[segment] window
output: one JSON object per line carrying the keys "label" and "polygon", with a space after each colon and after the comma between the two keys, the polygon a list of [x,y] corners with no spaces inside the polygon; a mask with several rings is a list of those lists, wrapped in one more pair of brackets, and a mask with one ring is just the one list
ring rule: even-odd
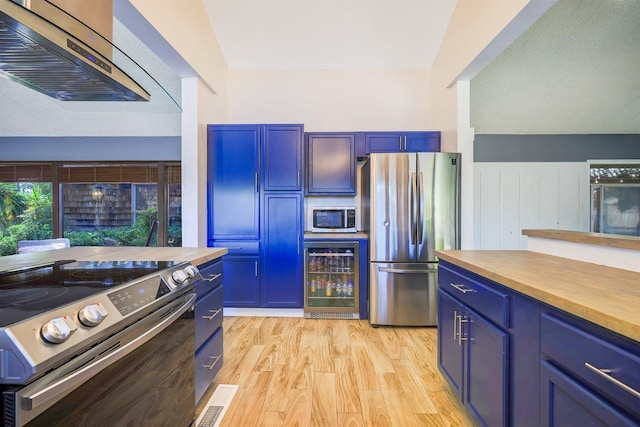
{"label": "window", "polygon": [[15,254],[18,241],[59,237],[69,237],[72,246],[92,246],[115,245],[138,246],[181,246],[181,164],[157,162],[114,163],[76,163],[0,164],[0,255]]}

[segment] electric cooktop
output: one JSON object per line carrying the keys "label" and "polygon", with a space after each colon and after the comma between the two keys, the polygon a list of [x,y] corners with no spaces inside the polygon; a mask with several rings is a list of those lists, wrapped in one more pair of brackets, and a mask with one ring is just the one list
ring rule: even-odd
{"label": "electric cooktop", "polygon": [[120,285],[173,266],[175,262],[165,261],[81,261],[67,260],[8,271],[0,272],[0,327],[4,327],[39,315],[53,309],[82,299]]}

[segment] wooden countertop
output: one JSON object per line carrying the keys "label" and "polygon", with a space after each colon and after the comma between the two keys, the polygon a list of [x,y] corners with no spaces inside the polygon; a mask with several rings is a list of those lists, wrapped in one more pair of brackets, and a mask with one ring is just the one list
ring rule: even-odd
{"label": "wooden countertop", "polygon": [[173,261],[177,262],[188,261],[197,266],[220,257],[227,253],[227,248],[198,248],[176,247],[136,247],[114,246],[77,246],[69,248],[5,256],[0,257],[0,271],[47,263],[60,260],[97,261]]}
{"label": "wooden countertop", "polygon": [[636,341],[640,341],[640,273],[527,251],[488,251],[435,251],[439,258],[457,265],[556,308],[578,316]]}
{"label": "wooden countertop", "polygon": [[559,230],[547,229],[524,229],[521,234],[531,237],[542,238],[597,245],[625,249],[640,250],[640,236],[630,236],[609,234]]}

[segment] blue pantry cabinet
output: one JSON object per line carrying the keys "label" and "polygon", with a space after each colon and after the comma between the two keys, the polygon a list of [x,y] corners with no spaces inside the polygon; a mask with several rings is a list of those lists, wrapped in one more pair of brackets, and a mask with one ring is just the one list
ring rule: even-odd
{"label": "blue pantry cabinet", "polygon": [[367,132],[365,135],[366,154],[377,153],[414,152],[440,152],[441,136],[440,132],[432,131],[415,131],[413,132]]}
{"label": "blue pantry cabinet", "polygon": [[[208,125],[208,246],[227,247],[230,252],[222,258],[225,277],[224,305],[230,307],[302,307],[302,256],[296,252],[302,246],[303,222],[303,204],[302,199],[303,177],[303,125],[261,125]],[[267,265],[285,258],[288,267],[286,273]]]}

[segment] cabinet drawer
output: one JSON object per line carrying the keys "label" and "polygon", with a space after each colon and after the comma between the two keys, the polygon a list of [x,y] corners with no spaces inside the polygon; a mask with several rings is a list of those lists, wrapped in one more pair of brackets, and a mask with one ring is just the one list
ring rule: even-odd
{"label": "cabinet drawer", "polygon": [[219,287],[207,294],[195,304],[195,346],[197,350],[218,328],[222,326],[223,318],[223,286]]}
{"label": "cabinet drawer", "polygon": [[214,247],[222,247],[227,248],[229,255],[259,255],[259,241],[227,241],[215,240],[210,245]]}
{"label": "cabinet drawer", "polygon": [[510,299],[509,295],[496,290],[473,279],[467,277],[441,264],[438,266],[438,281],[439,287],[460,301],[469,306],[474,308],[484,316],[499,325],[505,328],[510,328]]}
{"label": "cabinet drawer", "polygon": [[554,364],[569,372],[581,382],[608,400],[623,408],[635,417],[640,419],[640,360],[639,356],[606,341],[582,328],[564,321],[549,313],[543,313],[541,319],[541,349],[543,356],[547,358]]}
{"label": "cabinet drawer", "polygon": [[223,276],[222,271],[223,267],[222,258],[212,263],[206,265],[199,269],[203,279],[196,284],[195,289],[199,299],[200,299],[211,290],[221,285]]}
{"label": "cabinet drawer", "polygon": [[195,358],[196,402],[198,402],[216,376],[223,364],[223,330],[221,327],[202,348],[196,352]]}

